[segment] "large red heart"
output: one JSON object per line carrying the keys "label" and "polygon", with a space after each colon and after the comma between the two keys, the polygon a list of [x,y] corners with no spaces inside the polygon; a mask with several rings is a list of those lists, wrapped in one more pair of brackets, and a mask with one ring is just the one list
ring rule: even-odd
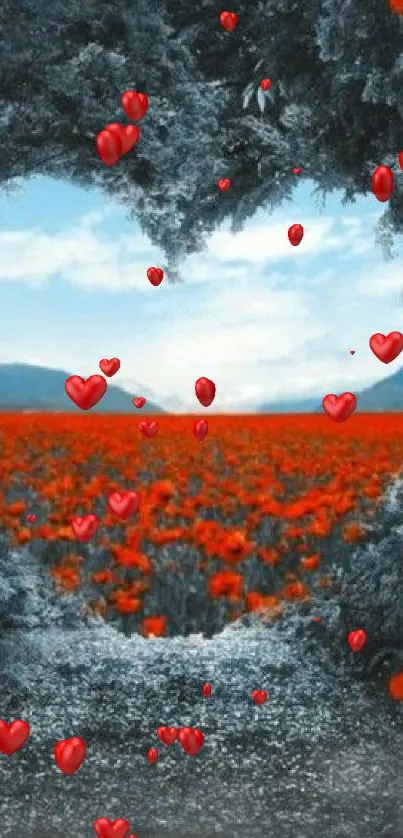
{"label": "large red heart", "polygon": [[86,747],[85,742],[80,738],[75,736],[68,739],[57,742],[54,748],[54,752],[55,760],[59,768],[67,775],[73,774],[81,765],[84,759],[86,752]]}
{"label": "large red heart", "polygon": [[164,277],[164,273],[162,269],[157,267],[149,267],[147,270],[147,276],[150,282],[154,287],[158,287],[161,283]]}
{"label": "large red heart", "polygon": [[133,512],[137,512],[139,508],[141,499],[139,494],[134,491],[129,491],[121,493],[115,491],[110,494],[108,498],[108,505],[111,511],[118,517],[123,520],[127,520]]}
{"label": "large red heart", "polygon": [[93,514],[87,514],[85,517],[75,516],[71,522],[71,526],[74,534],[79,541],[85,543],[89,541],[94,536],[98,529],[100,522],[99,518]]}
{"label": "large red heart", "polygon": [[209,407],[212,403],[215,397],[216,393],[216,387],[214,382],[205,377],[201,377],[196,381],[195,386],[195,393],[198,400],[204,407]]}
{"label": "large red heart", "polygon": [[122,95],[121,102],[122,100],[122,105],[128,117],[135,122],[140,121],[144,116],[148,108],[148,96],[143,93],[139,93],[135,91],[127,91]]}
{"label": "large red heart", "polygon": [[390,333],[386,336],[380,333],[373,334],[369,341],[369,346],[378,359],[387,364],[396,359],[403,349],[403,334],[397,331]]}
{"label": "large red heart", "polygon": [[179,741],[186,753],[193,756],[197,754],[203,745],[204,739],[204,735],[201,730],[191,727],[185,727],[179,730]]}
{"label": "large red heart", "polygon": [[65,390],[69,398],[79,407],[84,410],[89,410],[99,402],[103,397],[107,389],[107,383],[103,376],[97,375],[91,376],[86,380],[79,376],[73,375],[68,378],[65,383]]}
{"label": "large red heart", "polygon": [[130,824],[126,819],[120,818],[114,821],[107,818],[98,818],[94,824],[94,829],[98,837],[99,838],[124,838],[127,834]]}
{"label": "large red heart", "polygon": [[173,745],[177,739],[179,733],[179,729],[175,727],[160,726],[157,731],[157,734],[161,741],[166,745]]}
{"label": "large red heart", "polygon": [[338,396],[333,394],[329,394],[324,397],[322,403],[323,408],[329,417],[333,419],[335,422],[340,423],[344,421],[353,413],[356,408],[357,402],[356,396],[348,391]]}
{"label": "large red heart", "polygon": [[115,132],[121,141],[122,149],[122,154],[124,155],[131,151],[138,141],[140,137],[140,129],[134,125],[123,126],[118,123],[112,123],[107,125],[105,130]]}
{"label": "large red heart", "polygon": [[139,429],[142,434],[148,438],[150,438],[157,434],[158,430],[159,430],[159,426],[158,422],[154,421],[143,421],[139,423]]}
{"label": "large red heart", "polygon": [[113,358],[111,359],[103,359],[99,362],[99,366],[101,370],[106,376],[110,377],[114,375],[120,368],[120,360],[117,358]]}
{"label": "large red heart", "polygon": [[28,723],[22,720],[16,720],[8,724],[4,720],[0,720],[0,752],[9,755],[11,755],[22,747],[28,738],[30,733],[30,727]]}
{"label": "large red heart", "polygon": [[96,140],[96,146],[98,154],[103,163],[108,166],[114,166],[119,160],[122,153],[122,143],[118,134],[114,131],[110,131],[105,129],[98,133]]}
{"label": "large red heart", "polygon": [[229,32],[233,31],[237,24],[238,20],[238,16],[236,13],[228,11],[223,11],[220,15],[220,21],[222,26]]}

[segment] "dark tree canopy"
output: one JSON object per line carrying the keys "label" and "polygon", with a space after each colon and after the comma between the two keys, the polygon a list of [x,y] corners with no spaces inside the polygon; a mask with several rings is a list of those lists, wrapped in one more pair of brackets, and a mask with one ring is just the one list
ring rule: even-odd
{"label": "dark tree canopy", "polygon": [[[17,179],[42,174],[86,186],[99,185],[134,212],[144,230],[164,251],[174,274],[184,255],[202,248],[206,235],[225,219],[230,219],[235,230],[262,205],[273,208],[288,197],[302,177],[312,179],[323,194],[335,188],[344,190],[346,200],[371,192],[371,171],[382,162],[392,166],[397,174],[397,155],[403,147],[402,115],[403,17],[390,11],[387,0],[241,0],[224,6],[212,0],[189,3],[184,0],[50,0],[3,0],[0,10],[0,42],[2,57],[0,80],[0,179],[3,187]],[[151,105],[141,124],[141,138],[136,148],[113,167],[104,167],[95,150],[95,136],[110,121],[126,121],[119,97],[128,88],[148,93]],[[397,175],[394,194],[386,208],[383,227],[393,234],[403,230],[403,191]],[[239,15],[238,27],[230,34],[219,24],[219,12],[228,7]],[[220,193],[215,182],[228,176],[234,184],[228,192]],[[267,95],[259,89],[262,77],[271,77],[273,84]],[[304,169],[299,179],[293,173],[294,165]]]}

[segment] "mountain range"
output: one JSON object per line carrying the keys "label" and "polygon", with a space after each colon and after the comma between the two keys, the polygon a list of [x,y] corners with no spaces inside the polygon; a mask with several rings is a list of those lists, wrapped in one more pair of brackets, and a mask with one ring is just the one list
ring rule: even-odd
{"label": "mountain range", "polygon": [[[35,365],[17,363],[13,364],[0,364],[0,411],[31,411],[61,412],[80,411],[65,394],[64,384],[70,373]],[[362,391],[357,392],[357,412],[396,412],[403,411],[403,367],[396,372]],[[90,411],[97,413],[133,413],[132,397],[143,395],[137,392],[132,394],[108,380],[108,389],[103,399]],[[323,395],[285,401],[276,401],[264,403],[257,408],[257,413],[313,413],[322,412],[321,402]],[[166,413],[164,409],[155,403],[147,400],[145,405],[141,410],[141,415],[149,414]]]}

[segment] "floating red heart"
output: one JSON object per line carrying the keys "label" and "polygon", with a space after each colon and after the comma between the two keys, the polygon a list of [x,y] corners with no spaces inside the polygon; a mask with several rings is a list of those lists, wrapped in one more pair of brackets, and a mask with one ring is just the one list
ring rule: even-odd
{"label": "floating red heart", "polygon": [[130,824],[126,819],[120,818],[114,821],[107,818],[98,818],[94,824],[94,829],[98,837],[99,838],[124,838],[127,834]]}
{"label": "floating red heart", "polygon": [[350,632],[347,636],[347,640],[349,645],[351,649],[354,653],[358,653],[364,646],[366,642],[367,638],[367,633],[362,629],[358,629]]}
{"label": "floating red heart", "polygon": [[159,753],[157,748],[153,747],[147,751],[147,760],[152,764],[153,764],[157,761],[159,757]]}
{"label": "floating red heart", "polygon": [[0,752],[10,756],[22,747],[30,735],[30,727],[28,723],[22,720],[16,720],[8,724],[5,720],[0,720]]}
{"label": "floating red heart", "polygon": [[135,407],[139,409],[143,407],[146,403],[146,399],[143,397],[136,397],[132,399],[132,402]]}
{"label": "floating red heart", "polygon": [[26,517],[27,522],[31,523],[35,523],[37,519],[36,515],[34,514],[28,514]]}
{"label": "floating red heart", "polygon": [[288,230],[288,236],[290,243],[294,246],[298,246],[301,242],[303,238],[304,232],[302,225],[297,223],[290,226]]}
{"label": "floating red heart", "polygon": [[130,516],[132,514],[137,512],[139,508],[141,500],[140,495],[134,491],[128,491],[121,493],[115,491],[110,494],[108,498],[108,506],[113,513],[122,520],[127,520]]}
{"label": "floating red heart", "polygon": [[147,271],[147,276],[151,284],[156,287],[160,285],[164,277],[164,273],[162,269],[155,267],[150,267]]}
{"label": "floating red heart", "polygon": [[238,16],[235,12],[223,11],[220,15],[220,22],[224,29],[229,32],[233,31],[236,27],[238,20]]}
{"label": "floating red heart", "polygon": [[148,107],[148,95],[129,90],[123,94],[121,100],[123,108],[129,118],[136,122],[140,121],[146,114]]}
{"label": "floating red heart", "polygon": [[322,406],[328,416],[338,423],[345,421],[353,413],[356,408],[357,402],[356,396],[348,391],[338,396],[333,394],[329,394],[324,397],[322,401]]}
{"label": "floating red heart", "polygon": [[54,748],[54,752],[55,760],[59,768],[67,775],[73,774],[81,766],[86,754],[86,746],[84,740],[75,736],[68,739],[57,742]]}
{"label": "floating red heart", "polygon": [[228,190],[231,186],[231,181],[229,178],[226,178],[218,180],[217,185],[219,189],[224,192]]}
{"label": "floating red heart", "polygon": [[380,333],[373,334],[369,341],[369,345],[372,351],[380,361],[387,364],[396,359],[403,349],[403,334],[396,331],[390,333],[386,336]]}
{"label": "floating red heart", "polygon": [[65,390],[69,398],[79,407],[83,410],[88,410],[95,406],[103,397],[107,389],[107,382],[102,376],[96,375],[91,376],[86,380],[80,376],[74,375],[68,378],[65,383]]}
{"label": "floating red heart", "polygon": [[401,151],[398,156],[398,160],[400,168],[403,170],[403,151]]}
{"label": "floating red heart", "polygon": [[216,386],[214,382],[205,377],[201,377],[196,381],[195,386],[195,393],[197,398],[201,405],[205,407],[209,407],[214,400],[216,393]]}
{"label": "floating red heart", "polygon": [[159,430],[159,426],[158,422],[154,421],[143,421],[139,423],[139,429],[142,434],[148,438],[150,438],[157,434],[158,430]]}
{"label": "floating red heart", "polygon": [[302,172],[302,168],[300,167],[296,167],[293,169],[293,173],[296,175],[300,175]]}
{"label": "floating red heart", "polygon": [[99,366],[101,370],[106,376],[111,377],[120,369],[120,360],[117,358],[110,359],[103,359],[99,362]]}
{"label": "floating red heart", "polygon": [[96,148],[99,156],[103,163],[108,166],[114,166],[119,160],[122,154],[122,143],[120,137],[116,132],[105,129],[98,133],[96,140]]}
{"label": "floating red heart", "polygon": [[389,200],[393,193],[394,185],[394,176],[390,167],[383,165],[379,165],[372,174],[372,187],[375,197],[381,202],[385,202]]}
{"label": "floating red heart", "polygon": [[350,350],[350,354],[353,355],[355,354],[355,350]]}
{"label": "floating red heart", "polygon": [[391,11],[392,11],[398,14],[403,14],[403,0],[389,0],[389,4]]}
{"label": "floating red heart", "polygon": [[99,518],[93,514],[88,514],[84,517],[76,516],[72,519],[71,526],[74,534],[78,541],[85,543],[89,541],[97,532],[100,522]]}
{"label": "floating red heart", "polygon": [[267,91],[270,89],[272,82],[270,78],[265,78],[267,79],[263,79],[260,83],[260,87],[265,91]]}
{"label": "floating red heart", "polygon": [[197,754],[203,745],[204,739],[204,735],[201,730],[191,727],[185,727],[179,730],[179,741],[182,747],[187,754],[193,756]]}
{"label": "floating red heart", "polygon": [[119,137],[122,147],[122,155],[126,154],[132,150],[140,138],[140,129],[134,125],[123,126],[118,123],[112,123],[107,125],[105,130],[113,132]]}
{"label": "floating red heart", "polygon": [[177,739],[179,734],[179,729],[175,727],[160,726],[157,731],[157,735],[164,744],[168,746],[173,745]]}
{"label": "floating red heart", "polygon": [[210,683],[206,683],[203,685],[202,692],[204,697],[210,697],[212,693],[212,686]]}
{"label": "floating red heart", "polygon": [[252,692],[252,700],[257,704],[261,705],[263,704],[267,701],[268,695],[267,691],[254,689]]}
{"label": "floating red heart", "polygon": [[195,437],[198,441],[202,441],[206,438],[208,431],[208,422],[204,419],[198,419],[194,424],[193,429],[193,433]]}

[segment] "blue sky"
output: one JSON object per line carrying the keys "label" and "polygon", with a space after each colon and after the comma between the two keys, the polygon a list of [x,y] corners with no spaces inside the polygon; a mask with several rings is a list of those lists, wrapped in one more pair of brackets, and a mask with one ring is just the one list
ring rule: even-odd
{"label": "blue sky", "polygon": [[[403,331],[403,254],[388,262],[375,242],[375,224],[385,208],[371,195],[343,208],[339,194],[330,195],[324,208],[318,208],[311,184],[301,181],[293,200],[271,215],[262,209],[237,236],[222,228],[209,239],[207,251],[189,258],[183,266],[184,284],[152,287],[145,276],[148,266],[164,266],[163,254],[153,246],[123,209],[96,190],[89,191],[41,178],[23,183],[14,194],[0,194],[0,307],[2,314],[0,361],[37,363],[85,376],[98,372],[99,359],[119,356],[122,368],[113,380],[135,395],[146,395],[173,411],[195,410],[194,381],[202,375],[213,379],[217,387],[215,410],[233,412],[252,409],[264,401],[357,390],[399,369],[401,358],[386,367],[373,356],[367,344],[372,332]],[[293,248],[288,242],[287,230],[292,223],[301,223],[306,231],[301,246]]]}

